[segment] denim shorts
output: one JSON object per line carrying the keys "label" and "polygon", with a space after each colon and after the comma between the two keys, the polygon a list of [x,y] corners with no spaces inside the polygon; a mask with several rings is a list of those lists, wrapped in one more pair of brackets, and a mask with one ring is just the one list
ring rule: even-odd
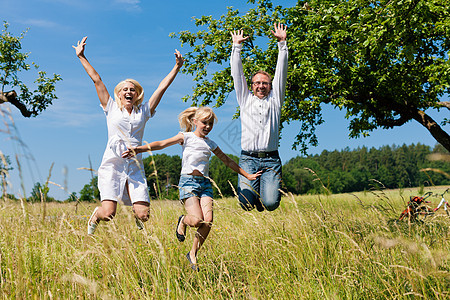
{"label": "denim shorts", "polygon": [[180,201],[184,202],[185,199],[192,197],[196,197],[200,198],[205,197],[209,197],[213,198],[213,191],[210,180],[207,178],[202,176],[186,175],[180,175],[179,188]]}

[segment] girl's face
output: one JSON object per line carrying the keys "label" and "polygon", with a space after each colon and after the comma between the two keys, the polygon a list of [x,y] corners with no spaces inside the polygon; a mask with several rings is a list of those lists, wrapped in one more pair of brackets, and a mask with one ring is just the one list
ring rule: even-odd
{"label": "girl's face", "polygon": [[193,120],[196,127],[196,129],[194,132],[196,135],[203,138],[207,136],[212,129],[214,124],[214,118],[210,118],[210,119],[205,118],[203,119],[198,119],[200,120],[195,119]]}
{"label": "girl's face", "polygon": [[121,88],[118,94],[120,99],[123,106],[128,107],[132,107],[135,101],[136,101],[137,93],[134,84],[130,82],[125,82]]}

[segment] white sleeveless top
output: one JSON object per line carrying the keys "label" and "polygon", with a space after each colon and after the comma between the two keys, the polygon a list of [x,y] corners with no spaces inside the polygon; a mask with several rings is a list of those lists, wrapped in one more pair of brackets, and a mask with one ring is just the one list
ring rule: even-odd
{"label": "white sleeveless top", "polygon": [[184,140],[182,147],[183,147],[182,158],[182,166],[181,175],[185,175],[190,174],[195,170],[197,170],[203,174],[203,176],[209,176],[209,160],[211,155],[211,151],[213,151],[217,148],[217,144],[213,141],[207,137],[205,138],[201,138],[197,136],[192,132],[183,132]]}

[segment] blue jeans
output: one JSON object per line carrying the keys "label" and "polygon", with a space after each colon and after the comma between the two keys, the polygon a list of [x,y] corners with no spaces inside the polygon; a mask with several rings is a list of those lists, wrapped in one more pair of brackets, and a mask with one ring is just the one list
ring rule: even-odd
{"label": "blue jeans", "polygon": [[275,157],[259,158],[241,154],[239,163],[240,167],[250,174],[256,173],[261,170],[263,171],[260,177],[253,181],[250,181],[242,175],[239,175],[238,191],[238,196],[241,207],[245,210],[251,210],[256,207],[260,211],[267,209],[269,212],[275,210],[280,204],[281,198],[281,194],[279,190],[281,188],[282,168],[281,159],[277,156]]}
{"label": "blue jeans", "polygon": [[196,197],[200,198],[205,197],[209,197],[213,198],[213,191],[210,180],[207,178],[202,176],[186,175],[181,174],[179,182],[179,190],[180,200],[182,203],[186,199],[192,197]]}

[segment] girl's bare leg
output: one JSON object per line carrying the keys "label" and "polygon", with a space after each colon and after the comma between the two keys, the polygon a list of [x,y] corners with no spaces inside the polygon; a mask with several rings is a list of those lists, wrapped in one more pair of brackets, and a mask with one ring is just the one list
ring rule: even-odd
{"label": "girl's bare leg", "polygon": [[[201,221],[196,223],[198,228],[194,238],[192,247],[189,254],[193,264],[197,264],[197,253],[200,248],[206,239],[210,231],[212,225],[213,219],[213,199],[210,197],[202,197],[199,202],[197,199],[196,213],[201,213]],[[187,206],[185,210],[188,210]]]}

